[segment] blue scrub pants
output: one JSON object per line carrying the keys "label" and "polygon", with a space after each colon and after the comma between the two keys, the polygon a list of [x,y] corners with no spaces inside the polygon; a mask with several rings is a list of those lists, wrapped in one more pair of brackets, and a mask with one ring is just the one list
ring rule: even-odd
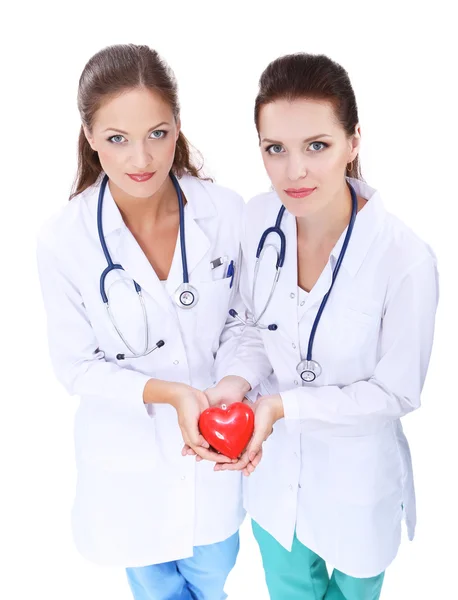
{"label": "blue scrub pants", "polygon": [[369,578],[355,578],[334,569],[330,580],[325,561],[305,546],[301,544],[295,534],[291,552],[287,551],[277,540],[252,520],[253,533],[259,545],[262,557],[266,580],[271,600],[379,600],[385,573]]}
{"label": "blue scrub pants", "polygon": [[142,567],[126,569],[129,584],[135,600],[224,600],[227,596],[224,591],[224,586],[227,578],[235,563],[239,548],[239,536],[238,532],[229,538],[221,542],[209,545],[194,547],[193,557],[160,564]]}

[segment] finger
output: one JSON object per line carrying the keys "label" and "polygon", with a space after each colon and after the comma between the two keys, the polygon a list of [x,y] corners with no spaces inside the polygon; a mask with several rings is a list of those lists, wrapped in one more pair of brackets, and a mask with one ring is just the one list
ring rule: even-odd
{"label": "finger", "polygon": [[221,463],[232,463],[232,459],[223,455],[207,449],[200,447],[194,447],[195,452],[201,457],[206,460]]}
{"label": "finger", "polygon": [[255,432],[246,450],[250,463],[254,460],[257,454],[262,451],[262,445],[265,439],[265,438],[262,434]]}
{"label": "finger", "polygon": [[232,471],[237,470],[241,470],[245,468],[249,461],[247,453],[243,453],[239,460],[235,459],[230,463],[222,463],[215,465],[215,470],[228,470]]}
{"label": "finger", "polygon": [[196,462],[199,462],[203,460],[201,456],[197,455],[196,456]]}
{"label": "finger", "polygon": [[209,448],[209,444],[201,434],[197,432],[192,432],[191,435],[183,436],[184,440],[187,445],[195,450],[196,447]]}
{"label": "finger", "polygon": [[262,448],[251,461],[251,465],[252,464],[254,468],[256,468],[260,462],[262,458]]}
{"label": "finger", "polygon": [[186,444],[185,443],[181,452],[183,457],[184,456],[191,455],[195,455],[194,449],[193,451],[192,448]]}
{"label": "finger", "polygon": [[252,462],[251,462],[247,464],[246,470],[250,473],[248,474],[252,474],[254,471],[256,467],[254,466]]}

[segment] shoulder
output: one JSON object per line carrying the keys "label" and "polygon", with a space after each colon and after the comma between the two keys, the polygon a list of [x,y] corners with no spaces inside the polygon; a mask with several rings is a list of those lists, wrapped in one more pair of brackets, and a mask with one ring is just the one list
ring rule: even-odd
{"label": "shoulder", "polygon": [[275,222],[275,217],[281,207],[281,203],[276,192],[272,190],[272,191],[257,195],[249,200],[245,208],[245,217],[247,224],[262,223],[269,218]]}
{"label": "shoulder", "polygon": [[95,184],[73,198],[64,206],[44,222],[38,231],[37,240],[38,245],[47,247],[50,250],[56,250],[72,243],[72,240],[76,240],[81,239],[82,228],[86,226],[87,221],[95,210],[94,198],[98,189]]}
{"label": "shoulder", "polygon": [[387,248],[387,253],[392,263],[397,265],[397,271],[406,272],[422,264],[432,264],[436,265],[437,261],[436,256],[432,248],[406,224],[396,216],[387,211],[385,220],[384,235],[386,236]]}
{"label": "shoulder", "polygon": [[228,212],[232,210],[240,214],[243,210],[245,203],[242,197],[234,191],[226,187],[215,183],[209,180],[200,179],[189,175],[184,175],[179,181],[186,195],[195,195],[200,194],[202,199],[209,201],[214,207],[217,210],[218,214]]}

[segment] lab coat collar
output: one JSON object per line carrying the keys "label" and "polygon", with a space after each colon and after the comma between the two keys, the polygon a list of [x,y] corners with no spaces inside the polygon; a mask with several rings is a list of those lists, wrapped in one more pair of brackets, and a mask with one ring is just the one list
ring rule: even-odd
{"label": "lab coat collar", "polygon": [[[187,209],[191,216],[194,220],[213,217],[217,215],[217,210],[206,188],[199,179],[186,174],[178,179],[181,188],[186,199]],[[102,218],[103,230],[106,238],[112,233],[126,227],[121,214],[114,200],[110,190],[109,185],[106,185],[103,205]],[[93,187],[92,193],[95,198],[92,204],[92,210],[95,224],[97,219],[97,207],[99,190],[104,174],[103,172]]]}
{"label": "lab coat collar", "polygon": [[[152,268],[148,260],[125,223],[107,185],[104,198],[102,217],[104,235],[114,262],[120,262],[127,274],[139,284],[141,288],[150,294],[160,306],[169,312],[174,313],[174,305],[170,298],[183,281],[183,275],[181,255],[180,236],[178,238],[171,267],[165,288]],[[178,180],[186,199],[185,212],[185,235],[188,272],[192,284],[192,272],[210,248],[210,241],[197,222],[200,219],[211,218],[217,215],[216,208],[205,186],[197,179],[187,174]],[[97,216],[97,203],[101,178],[94,187],[94,196],[92,204],[94,228],[96,228]],[[118,236],[112,237],[116,231]]]}
{"label": "lab coat collar", "polygon": [[[368,200],[366,204],[357,215],[352,234],[344,259],[341,266],[353,277],[356,275],[364,260],[376,236],[381,229],[386,213],[379,193],[364,182],[351,178],[347,178],[357,193],[356,194]],[[338,260],[345,238],[348,228],[346,228],[331,252],[334,264]]]}

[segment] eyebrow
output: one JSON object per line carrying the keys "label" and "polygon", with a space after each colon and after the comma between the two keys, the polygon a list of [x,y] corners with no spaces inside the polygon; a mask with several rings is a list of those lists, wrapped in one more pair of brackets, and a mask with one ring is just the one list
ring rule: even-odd
{"label": "eyebrow", "polygon": [[[316,135],[308,138],[302,141],[306,143],[317,140],[319,138],[324,138],[322,137],[328,138],[332,137],[331,135],[327,134],[318,134]],[[274,144],[278,144],[281,143],[277,140],[273,140],[266,138],[264,138],[260,141]]]}
{"label": "eyebrow", "polygon": [[[112,127],[110,127],[106,129],[102,132],[104,133],[108,131],[115,131],[125,135],[128,135],[128,132],[126,132],[120,129]],[[167,122],[162,122],[151,128],[147,131],[153,131],[159,128],[160,126],[165,125],[171,125]]]}

